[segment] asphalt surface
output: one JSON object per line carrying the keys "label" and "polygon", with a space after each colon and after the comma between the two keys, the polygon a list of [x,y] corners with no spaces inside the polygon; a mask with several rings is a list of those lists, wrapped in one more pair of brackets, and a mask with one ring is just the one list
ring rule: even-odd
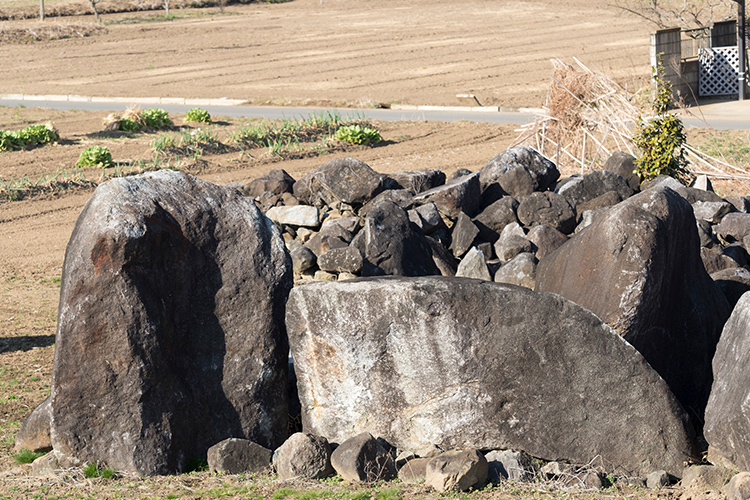
{"label": "asphalt surface", "polygon": [[[335,112],[346,118],[363,118],[387,121],[439,121],[448,122],[463,121],[522,125],[533,121],[534,115],[529,111],[472,111],[445,109],[417,109],[413,110],[375,109],[284,107],[228,105],[139,104],[143,107],[159,107],[171,113],[184,113],[193,107],[200,107],[215,116],[280,119],[300,119],[316,114]],[[717,102],[692,107],[679,113],[686,127],[710,127],[720,130],[750,130],[750,100]],[[121,100],[108,102],[35,100],[27,99],[0,99],[0,105],[10,107],[20,106],[33,107],[44,107],[60,110],[89,110],[107,112],[121,111],[127,108],[128,103]]]}

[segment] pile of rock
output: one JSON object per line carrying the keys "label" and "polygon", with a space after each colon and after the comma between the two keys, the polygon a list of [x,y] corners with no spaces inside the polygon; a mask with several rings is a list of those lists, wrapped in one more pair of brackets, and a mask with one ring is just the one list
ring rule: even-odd
{"label": "pile of rock", "polygon": [[[715,461],[750,468],[743,342],[748,342],[749,276],[750,215],[748,198],[720,198],[709,189],[687,188],[666,177],[641,186],[633,175],[632,157],[617,153],[602,170],[560,180],[555,165],[532,149],[520,147],[500,153],[476,173],[429,170],[382,175],[356,159],[333,160],[296,181],[280,169],[236,189],[214,186],[178,172],[159,172],[102,184],[83,210],[66,251],[51,397],[19,432],[19,446],[37,439],[47,425],[54,454],[41,458],[35,469],[95,461],[142,475],[184,471],[191,459],[207,457],[213,470],[232,472],[273,464],[281,477],[322,477],[336,472],[350,481],[399,476],[405,481],[421,478],[438,489],[475,487],[488,480],[545,473],[594,486],[600,475],[561,464],[537,472],[528,457],[585,465],[598,456],[604,469],[631,477],[682,477],[684,464],[698,457],[703,421]],[[299,403],[304,432],[287,437],[289,407]],[[291,350],[296,382],[287,395],[287,353]]]}

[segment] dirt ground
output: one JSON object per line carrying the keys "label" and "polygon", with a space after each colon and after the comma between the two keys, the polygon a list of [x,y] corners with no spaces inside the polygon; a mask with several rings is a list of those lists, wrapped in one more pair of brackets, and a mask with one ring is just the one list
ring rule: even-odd
{"label": "dirt ground", "polygon": [[[523,1],[472,0],[463,1],[431,0],[398,1],[296,0],[281,4],[258,4],[228,7],[222,16],[216,8],[199,11],[174,11],[177,16],[192,14],[202,16],[161,23],[108,24],[108,35],[37,44],[4,46],[0,77],[3,93],[94,95],[98,96],[225,97],[257,103],[346,103],[366,106],[384,103],[459,105],[456,94],[473,93],[482,105],[537,106],[543,104],[551,70],[550,59],[557,57],[570,62],[574,56],[634,89],[642,87],[648,74],[648,49],[650,26],[645,20],[622,14],[605,3],[582,0],[545,0]],[[146,15],[129,13],[103,16],[105,23]],[[48,22],[92,21],[85,18],[60,18]],[[8,27],[25,24],[13,22]]]}
{"label": "dirt ground", "polygon": [[[217,10],[178,12],[175,21],[107,25],[107,33],[93,37],[1,46],[0,93],[123,96],[230,97],[255,103],[375,106],[392,103],[457,105],[456,93],[473,93],[484,105],[539,106],[543,101],[551,74],[550,58],[579,59],[634,89],[641,86],[648,71],[648,26],[641,20],[624,17],[603,2],[538,0],[533,2],[484,0],[444,1],[295,0],[289,3],[234,6],[221,15]],[[39,188],[20,201],[0,201],[0,498],[266,498],[420,498],[433,495],[420,487],[377,485],[363,492],[341,485],[301,484],[278,483],[271,478],[218,477],[203,473],[156,479],[86,480],[74,471],[58,480],[29,478],[29,466],[13,462],[14,435],[22,421],[49,393],[61,269],[66,245],[76,219],[93,188],[54,189]],[[373,122],[385,140],[377,146],[339,148],[326,155],[280,159],[259,151],[224,151],[179,164],[182,168],[214,183],[244,182],[281,167],[296,178],[332,159],[352,155],[382,173],[430,168],[452,172],[459,168],[478,169],[517,138],[516,126],[461,122]],[[0,108],[0,130],[12,130],[52,120],[62,136],[60,142],[30,150],[0,153],[0,183],[27,178],[30,185],[40,179],[84,177],[97,182],[98,170],[75,171],[74,165],[82,149],[90,145],[107,145],[116,161],[130,165],[153,159],[152,142],[159,134],[100,135],[103,112],[59,111],[37,108]],[[481,498],[590,498],[588,494],[537,486],[515,489],[509,486],[473,494]],[[608,498],[673,498],[680,493],[607,490]],[[216,116],[214,130],[223,140],[246,120]],[[108,23],[150,14],[104,15]],[[742,191],[745,186],[719,184],[725,193]],[[86,18],[48,20],[52,23],[91,22]],[[703,141],[713,133],[702,130],[694,136]],[[732,136],[747,143],[746,131]],[[23,26],[29,22],[9,22],[2,25]],[[174,123],[181,124],[182,116],[173,115]]]}

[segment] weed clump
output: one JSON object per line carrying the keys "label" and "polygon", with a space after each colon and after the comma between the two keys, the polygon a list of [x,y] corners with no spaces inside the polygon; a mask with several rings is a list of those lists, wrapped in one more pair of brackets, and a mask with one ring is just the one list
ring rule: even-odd
{"label": "weed clump", "polygon": [[137,107],[129,107],[122,114],[112,113],[103,119],[103,130],[108,131],[139,132],[150,129],[169,129],[174,127],[174,123],[169,117],[168,113],[162,109],[151,109],[141,110]]}
{"label": "weed clump", "polygon": [[46,124],[31,125],[23,129],[15,131],[4,131],[0,130],[0,151],[7,151],[18,150],[27,148],[52,142],[59,140],[59,133],[51,122]]}
{"label": "weed clump", "polygon": [[116,472],[113,468],[103,467],[100,466],[96,463],[88,463],[82,468],[83,475],[87,478],[91,479],[96,478],[111,479],[116,477]]}
{"label": "weed clump", "polygon": [[358,145],[367,145],[379,142],[382,140],[380,133],[375,129],[368,127],[363,127],[357,124],[340,127],[335,134],[335,138],[338,140]]}
{"label": "weed clump", "polygon": [[200,108],[193,108],[187,112],[183,121],[186,123],[190,122],[194,122],[210,124],[211,122],[211,117],[208,111]]}
{"label": "weed clump", "polygon": [[82,151],[76,164],[77,167],[92,168],[101,168],[103,169],[114,165],[111,154],[108,148],[101,146],[91,146]]}
{"label": "weed clump", "polygon": [[45,452],[35,452],[25,448],[17,452],[14,456],[14,461],[18,464],[29,464],[38,458],[45,455]]}

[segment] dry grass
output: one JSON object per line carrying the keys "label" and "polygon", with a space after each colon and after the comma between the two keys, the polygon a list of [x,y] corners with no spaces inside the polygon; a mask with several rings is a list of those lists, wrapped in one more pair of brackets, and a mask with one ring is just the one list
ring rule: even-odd
{"label": "dry grass", "polygon": [[15,27],[0,26],[0,43],[28,43],[38,41],[42,41],[55,40],[69,38],[81,38],[101,34],[106,32],[106,28],[100,25],[91,23],[77,23],[73,24],[51,23],[36,23],[28,25]]}
{"label": "dry grass", "polygon": [[637,120],[639,109],[633,102],[633,96],[622,87],[603,74],[590,70],[576,59],[577,69],[557,59],[553,59],[553,76],[545,105],[533,123],[522,129],[517,143],[533,146],[548,157],[553,158],[561,169],[571,173],[577,170],[600,168],[612,153],[619,150],[635,153],[632,138],[632,128]]}

